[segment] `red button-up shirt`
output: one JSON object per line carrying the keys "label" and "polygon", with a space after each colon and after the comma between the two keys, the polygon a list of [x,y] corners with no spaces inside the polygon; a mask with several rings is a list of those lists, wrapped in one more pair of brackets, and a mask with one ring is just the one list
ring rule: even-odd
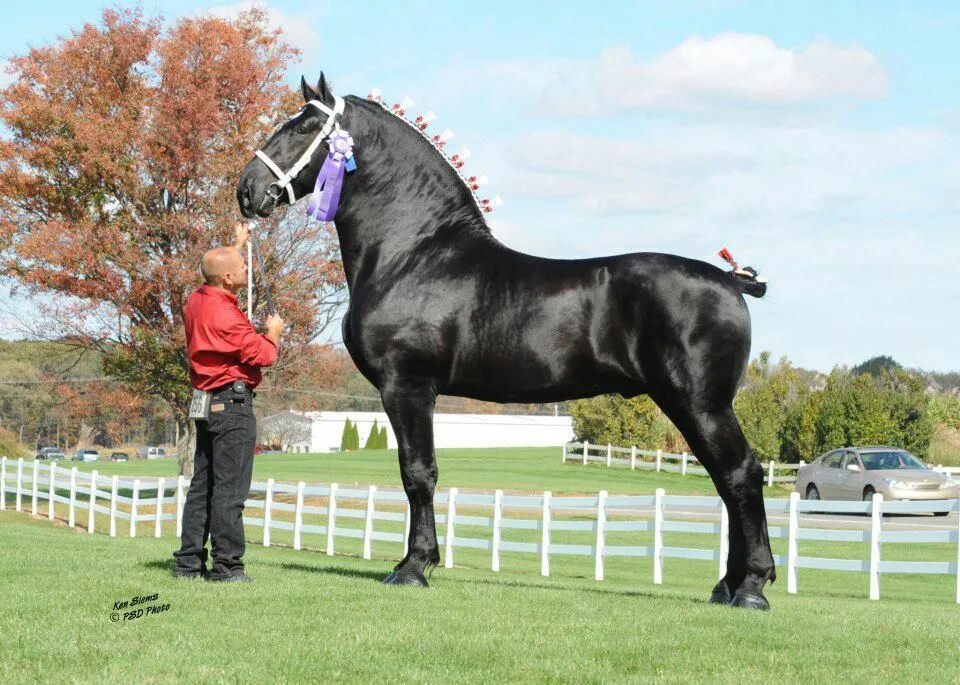
{"label": "red button-up shirt", "polygon": [[190,295],[184,308],[184,316],[191,382],[194,388],[201,390],[210,390],[241,379],[250,387],[256,387],[263,378],[259,368],[269,366],[275,363],[278,353],[276,345],[266,336],[257,333],[249,320],[238,307],[236,296],[224,290],[207,285],[203,285]]}

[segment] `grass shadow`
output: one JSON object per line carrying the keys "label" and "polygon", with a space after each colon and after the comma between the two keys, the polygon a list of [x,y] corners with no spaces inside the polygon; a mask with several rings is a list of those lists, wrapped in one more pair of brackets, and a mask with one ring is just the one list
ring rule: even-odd
{"label": "grass shadow", "polygon": [[378,582],[382,581],[388,572],[368,570],[354,569],[337,566],[314,566],[305,564],[288,562],[275,563],[261,562],[261,565],[273,566],[283,570],[299,571],[311,573],[315,573],[367,580],[374,580]]}

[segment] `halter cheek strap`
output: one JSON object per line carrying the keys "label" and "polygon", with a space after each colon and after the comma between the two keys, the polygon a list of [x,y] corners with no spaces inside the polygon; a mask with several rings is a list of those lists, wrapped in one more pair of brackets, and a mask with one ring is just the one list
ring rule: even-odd
{"label": "halter cheek strap", "polygon": [[292,186],[292,182],[310,161],[314,152],[335,128],[339,128],[339,122],[344,110],[345,102],[342,98],[335,96],[335,103],[332,109],[317,100],[310,100],[305,106],[313,106],[327,114],[327,120],[321,130],[305,151],[288,171],[284,172],[261,149],[254,152],[278,179],[266,190],[269,194],[272,188],[276,188],[276,199],[285,189],[291,205],[295,203],[297,199]]}

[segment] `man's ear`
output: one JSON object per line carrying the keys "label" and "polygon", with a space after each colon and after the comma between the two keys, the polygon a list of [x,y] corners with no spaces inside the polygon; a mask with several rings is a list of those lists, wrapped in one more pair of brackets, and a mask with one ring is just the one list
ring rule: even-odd
{"label": "man's ear", "polygon": [[312,100],[318,100],[321,98],[318,94],[306,81],[304,75],[301,78],[301,89],[305,104],[306,103]]}

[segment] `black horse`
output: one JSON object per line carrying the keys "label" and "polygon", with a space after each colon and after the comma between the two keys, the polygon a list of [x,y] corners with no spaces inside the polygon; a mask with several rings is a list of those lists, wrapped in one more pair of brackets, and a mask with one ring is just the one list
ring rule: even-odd
{"label": "black horse", "polygon": [[[762,495],[763,475],[731,407],[748,359],[752,326],[743,293],[761,297],[767,286],[748,275],[729,272],[703,262],[667,254],[641,253],[577,260],[546,259],[517,252],[496,241],[470,191],[438,151],[413,128],[375,102],[348,95],[340,124],[353,135],[358,171],[346,177],[335,223],[349,288],[349,308],[343,320],[343,340],[358,369],[378,389],[397,438],[402,480],[412,511],[408,553],[383,582],[427,586],[424,571],[439,563],[433,500],[438,473],[433,442],[433,411],[439,393],[497,402],[546,403],[617,392],[626,398],[647,393],[677,426],[713,480],[730,514],[730,544],[726,575],[713,590],[711,602],[768,609],[763,586],[775,578]],[[261,150],[280,168],[289,170],[329,118],[317,107],[306,107],[275,131]],[[288,201],[265,162],[255,157],[242,172],[236,191],[245,217],[268,216],[278,203]],[[326,150],[325,145],[291,182],[298,198],[310,193]],[[335,98],[322,74],[315,90],[302,80],[303,97],[333,108]]]}

